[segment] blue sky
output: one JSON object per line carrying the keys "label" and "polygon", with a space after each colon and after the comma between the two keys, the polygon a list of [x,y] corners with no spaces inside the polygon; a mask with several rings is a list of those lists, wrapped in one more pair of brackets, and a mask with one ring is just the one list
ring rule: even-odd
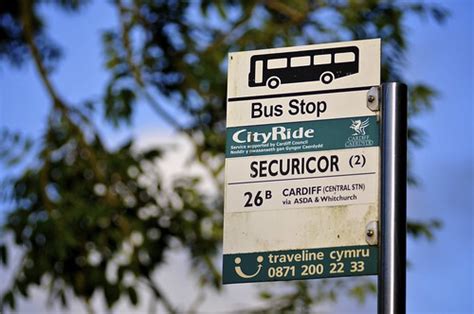
{"label": "blue sky", "polygon": [[[416,189],[410,188],[408,193],[409,217],[416,219],[437,218],[443,220],[443,228],[437,232],[435,241],[408,240],[408,255],[411,265],[408,272],[407,303],[409,313],[467,313],[474,312],[473,271],[474,260],[473,229],[474,189],[473,116],[474,93],[473,66],[473,3],[468,0],[438,2],[451,9],[451,16],[444,25],[438,25],[430,20],[410,18],[408,35],[409,45],[405,74],[408,82],[422,81],[436,88],[440,95],[435,101],[433,111],[418,117],[413,121],[427,133],[424,147],[411,152],[415,173],[421,184]],[[99,97],[109,75],[104,71],[100,31],[115,25],[114,13],[103,1],[96,1],[78,16],[55,12],[48,12],[50,33],[54,39],[61,43],[65,55],[53,77],[55,84],[68,101],[77,102],[88,97]],[[0,68],[0,126],[23,131],[32,136],[39,134],[45,126],[45,116],[50,105],[44,90],[31,63],[19,70],[1,63]],[[117,143],[131,134],[138,136],[145,133],[170,133],[158,118],[143,105],[138,111],[130,130],[117,132],[108,127],[103,131],[109,143]],[[373,300],[364,306],[364,310],[374,310]]]}
{"label": "blue sky", "polygon": [[473,121],[474,116],[472,107],[474,103],[473,90],[473,3],[469,1],[448,1],[443,3],[452,11],[452,16],[445,25],[438,26],[417,21],[412,21],[413,34],[410,39],[412,46],[408,59],[407,77],[423,81],[435,87],[441,95],[436,101],[433,112],[419,117],[415,122],[426,131],[426,143],[424,147],[413,154],[415,171],[421,183],[419,188],[409,190],[410,217],[417,218],[430,217],[443,219],[443,227],[436,235],[436,242],[409,241],[408,255],[413,264],[408,274],[408,307],[414,311],[421,311],[446,313],[451,312],[474,312],[473,301],[473,238],[473,190],[474,186]]}

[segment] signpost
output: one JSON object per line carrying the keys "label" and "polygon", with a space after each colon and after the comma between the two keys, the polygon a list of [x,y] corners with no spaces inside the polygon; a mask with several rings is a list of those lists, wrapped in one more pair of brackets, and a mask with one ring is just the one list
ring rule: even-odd
{"label": "signpost", "polygon": [[224,255],[223,280],[224,284],[269,281],[274,281],[377,274],[378,252],[377,248],[380,193],[380,118],[368,100],[370,87],[380,86],[380,39],[369,40],[231,53],[229,57],[224,225]]}
{"label": "signpost", "polygon": [[378,290],[378,313],[385,314],[406,313],[406,208],[407,150],[407,86],[400,83],[384,83],[382,87],[382,132],[383,136],[382,155],[381,218],[381,230],[380,234],[381,244],[379,263]]}

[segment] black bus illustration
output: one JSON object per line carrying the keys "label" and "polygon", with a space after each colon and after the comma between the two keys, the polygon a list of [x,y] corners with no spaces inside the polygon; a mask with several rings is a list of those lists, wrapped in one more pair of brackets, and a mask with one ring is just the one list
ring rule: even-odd
{"label": "black bus illustration", "polygon": [[251,57],[249,79],[248,83],[249,87],[266,86],[272,89],[276,88],[281,84],[311,81],[320,81],[325,84],[331,83],[334,79],[358,73],[359,67],[359,49],[355,46],[349,46],[347,47],[331,48],[290,52],[255,55]]}

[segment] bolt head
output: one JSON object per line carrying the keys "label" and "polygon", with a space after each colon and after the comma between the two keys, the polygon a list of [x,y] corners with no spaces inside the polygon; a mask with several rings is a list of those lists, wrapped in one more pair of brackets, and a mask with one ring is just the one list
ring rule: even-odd
{"label": "bolt head", "polygon": [[371,95],[368,96],[368,101],[371,102],[375,101],[375,96]]}
{"label": "bolt head", "polygon": [[374,231],[372,230],[367,230],[367,234],[366,232],[367,236],[372,237],[374,235]]}

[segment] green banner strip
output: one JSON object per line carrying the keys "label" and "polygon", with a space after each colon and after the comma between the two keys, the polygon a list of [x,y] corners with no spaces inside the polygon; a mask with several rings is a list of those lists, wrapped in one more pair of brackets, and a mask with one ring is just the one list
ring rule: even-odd
{"label": "green banner strip", "polygon": [[257,282],[299,280],[335,277],[370,275],[377,275],[377,262],[378,246],[348,246],[346,247],[338,247],[314,249],[291,250],[236,254],[224,254],[223,259],[223,284]]}
{"label": "green banner strip", "polygon": [[376,119],[376,116],[359,117],[312,121],[299,122],[263,125],[234,127],[227,128],[226,137],[226,158],[236,157],[292,153],[338,149],[379,146],[379,124]]}

